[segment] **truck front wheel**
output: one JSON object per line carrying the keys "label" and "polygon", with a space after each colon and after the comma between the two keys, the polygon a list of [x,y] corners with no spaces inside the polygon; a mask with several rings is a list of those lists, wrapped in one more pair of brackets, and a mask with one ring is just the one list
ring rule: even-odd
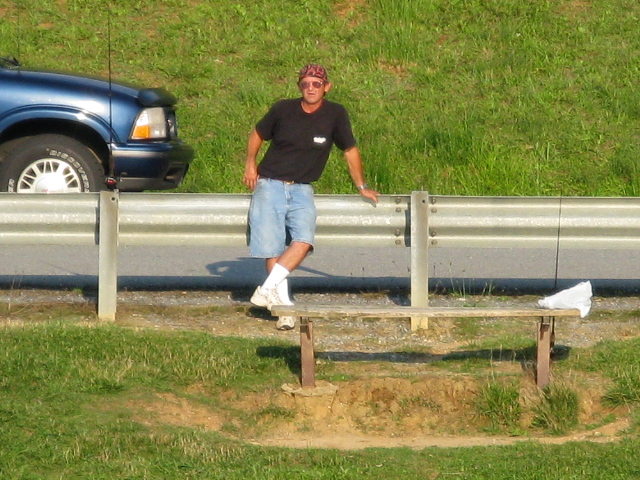
{"label": "truck front wheel", "polygon": [[17,142],[15,147],[6,152],[0,166],[0,191],[20,193],[77,193],[97,191],[105,189],[105,171],[99,158],[90,148],[71,138],[62,135],[44,134],[27,138]]}

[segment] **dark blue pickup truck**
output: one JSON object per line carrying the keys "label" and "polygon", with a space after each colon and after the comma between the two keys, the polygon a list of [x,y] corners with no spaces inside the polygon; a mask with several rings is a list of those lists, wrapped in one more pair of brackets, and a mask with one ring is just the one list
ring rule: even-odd
{"label": "dark blue pickup truck", "polygon": [[13,58],[0,58],[0,191],[24,193],[64,193],[97,191],[110,187],[125,191],[160,190],[175,188],[181,183],[194,156],[193,149],[179,139],[176,115],[176,98],[165,90],[157,88],[141,88],[109,80],[51,72],[25,69]]}

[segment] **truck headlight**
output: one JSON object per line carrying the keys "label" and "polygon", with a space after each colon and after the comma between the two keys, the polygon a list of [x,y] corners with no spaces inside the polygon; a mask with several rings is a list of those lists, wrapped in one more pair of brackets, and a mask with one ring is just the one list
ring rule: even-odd
{"label": "truck headlight", "polygon": [[143,109],[138,116],[132,131],[131,136],[131,140],[142,140],[165,139],[167,136],[167,124],[165,116],[164,109],[160,107]]}

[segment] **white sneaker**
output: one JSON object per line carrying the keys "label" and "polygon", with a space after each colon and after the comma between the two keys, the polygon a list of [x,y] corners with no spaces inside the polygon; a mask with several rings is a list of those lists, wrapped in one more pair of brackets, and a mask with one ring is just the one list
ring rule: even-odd
{"label": "white sneaker", "polygon": [[251,303],[257,306],[263,307],[267,307],[269,304],[269,300],[267,294],[261,286],[258,286],[251,297],[250,300]]}
{"label": "white sneaker", "polygon": [[278,293],[277,288],[263,288],[262,286],[258,286],[251,297],[250,302],[258,306],[265,307],[271,311],[272,305],[294,305],[291,301],[287,300],[283,300]]}
{"label": "white sneaker", "polygon": [[276,324],[276,328],[279,330],[290,330],[294,328],[295,326],[295,317],[291,316],[283,316],[279,317]]}

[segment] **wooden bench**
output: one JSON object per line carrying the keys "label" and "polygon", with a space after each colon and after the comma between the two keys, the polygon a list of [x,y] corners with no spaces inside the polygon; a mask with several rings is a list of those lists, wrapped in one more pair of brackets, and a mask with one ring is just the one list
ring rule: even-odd
{"label": "wooden bench", "polygon": [[313,322],[314,318],[341,318],[348,317],[371,318],[473,318],[512,317],[529,317],[538,319],[537,338],[536,383],[541,389],[550,383],[550,366],[552,349],[555,339],[555,318],[560,317],[577,317],[581,314],[578,309],[504,308],[450,307],[421,307],[399,306],[384,307],[364,306],[298,304],[291,306],[272,306],[271,313],[277,316],[293,316],[298,318],[300,327],[301,359],[301,387],[315,387],[315,360]]}

